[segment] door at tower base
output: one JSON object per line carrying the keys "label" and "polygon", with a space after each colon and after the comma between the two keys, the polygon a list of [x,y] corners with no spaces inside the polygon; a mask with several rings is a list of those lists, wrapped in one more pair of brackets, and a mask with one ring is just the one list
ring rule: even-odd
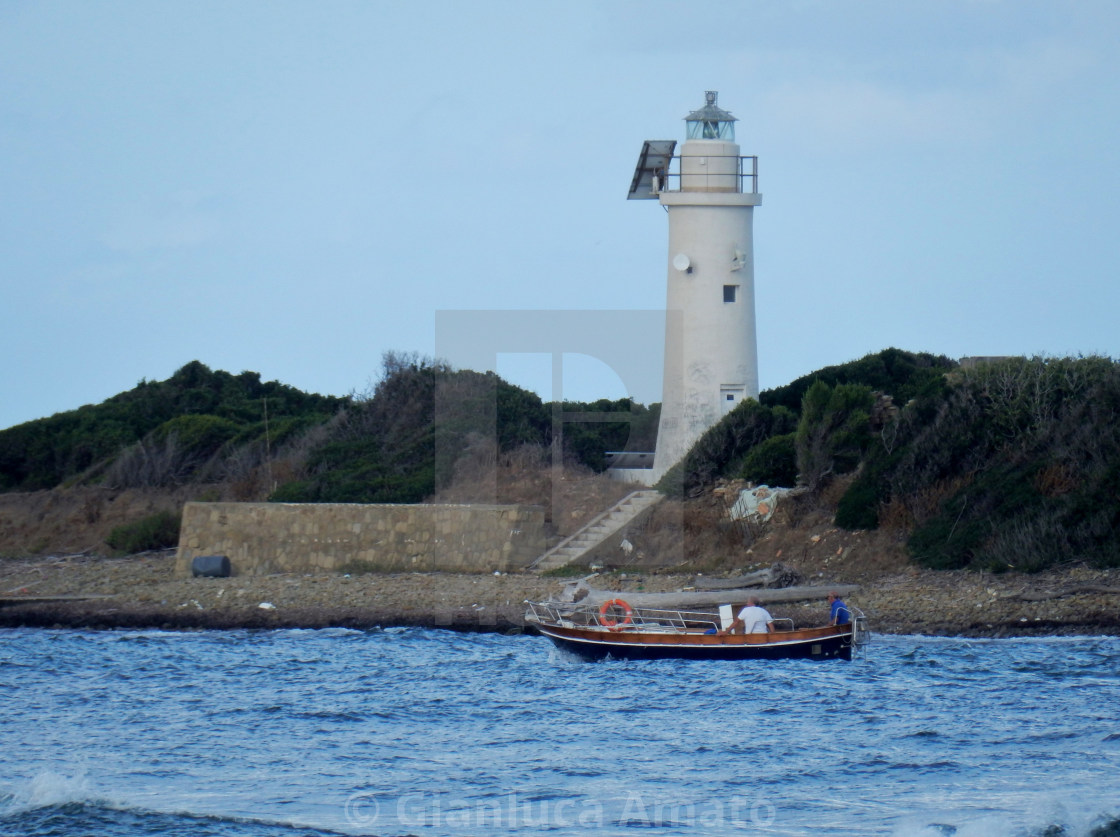
{"label": "door at tower base", "polygon": [[741,385],[724,385],[720,387],[720,397],[721,417],[728,414],[744,400],[746,396],[746,386]]}

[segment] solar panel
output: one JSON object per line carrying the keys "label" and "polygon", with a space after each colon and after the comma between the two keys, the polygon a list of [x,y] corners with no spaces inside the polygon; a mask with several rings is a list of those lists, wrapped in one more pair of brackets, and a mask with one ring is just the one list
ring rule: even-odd
{"label": "solar panel", "polygon": [[658,190],[654,190],[654,178],[657,177],[659,190],[666,188],[666,180],[670,164],[676,144],[676,140],[646,140],[643,145],[630,187],[628,199],[658,199]]}

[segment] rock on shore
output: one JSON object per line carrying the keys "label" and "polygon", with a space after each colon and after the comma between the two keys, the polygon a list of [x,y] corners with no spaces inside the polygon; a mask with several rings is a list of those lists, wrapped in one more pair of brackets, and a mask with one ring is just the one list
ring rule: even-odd
{"label": "rock on shore", "polygon": [[[461,630],[507,631],[523,629],[524,601],[558,597],[566,580],[529,574],[477,575],[417,573],[386,575],[277,575],[261,577],[181,578],[173,576],[173,552],[112,559],[81,556],[0,560],[0,626],[222,628],[425,626]],[[1120,571],[1073,568],[1062,572],[1030,576],[908,570],[861,581],[861,587],[846,600],[867,614],[872,632],[983,636],[1058,634],[1120,634]],[[674,591],[689,586],[694,577],[662,574],[609,573],[595,579],[596,588],[625,593]],[[803,625],[822,624],[828,609],[824,601],[771,606],[771,613]],[[18,602],[19,597],[106,596],[82,601]]]}

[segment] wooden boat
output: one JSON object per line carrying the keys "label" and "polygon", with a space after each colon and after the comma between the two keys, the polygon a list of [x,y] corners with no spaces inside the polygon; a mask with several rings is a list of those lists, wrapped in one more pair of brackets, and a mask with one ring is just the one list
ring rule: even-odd
{"label": "wooden boat", "polygon": [[867,643],[869,636],[864,615],[854,607],[850,624],[797,629],[789,619],[774,619],[775,630],[764,633],[720,635],[717,631],[730,622],[730,607],[725,606],[723,614],[634,608],[621,599],[612,599],[599,606],[558,602],[527,603],[526,622],[561,648],[588,659],[685,659],[704,660],[851,659],[854,650]]}

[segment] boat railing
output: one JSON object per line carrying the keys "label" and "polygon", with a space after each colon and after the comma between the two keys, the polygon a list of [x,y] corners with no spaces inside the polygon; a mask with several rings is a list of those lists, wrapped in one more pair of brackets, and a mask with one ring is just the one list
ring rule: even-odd
{"label": "boat railing", "polygon": [[[587,605],[551,602],[527,602],[530,621],[567,627],[591,627],[616,631],[657,631],[687,633],[715,632],[723,628],[719,615],[714,613],[644,608],[633,608],[626,611]],[[794,621],[789,618],[778,618],[771,620],[775,631],[792,631],[796,629]]]}
{"label": "boat railing", "polygon": [[619,631],[633,630],[679,632],[701,632],[719,629],[719,616],[711,613],[640,608],[612,610],[594,606],[551,602],[527,602],[529,609],[527,617],[531,621],[568,627],[591,627]]}
{"label": "boat railing", "polygon": [[718,616],[711,613],[650,609],[633,609],[628,621],[625,616],[620,620],[608,615],[604,615],[595,610],[595,616],[599,625],[604,627],[625,630],[633,626],[633,630],[669,629],[679,632],[700,632],[719,629]]}
{"label": "boat railing", "polygon": [[851,621],[852,625],[852,645],[857,648],[861,648],[869,644],[871,640],[871,633],[867,626],[867,617],[859,608],[849,607],[852,617]]}
{"label": "boat railing", "polygon": [[[525,602],[529,609],[526,615],[527,621],[562,627],[603,629],[615,632],[631,631],[677,633],[714,633],[722,628],[719,615],[714,613],[644,608],[625,608],[557,602]],[[851,607],[851,644],[858,648],[866,646],[870,641],[871,633],[867,626],[867,616],[858,608]],[[795,631],[796,627],[793,619],[780,617],[772,620],[775,632]]]}

